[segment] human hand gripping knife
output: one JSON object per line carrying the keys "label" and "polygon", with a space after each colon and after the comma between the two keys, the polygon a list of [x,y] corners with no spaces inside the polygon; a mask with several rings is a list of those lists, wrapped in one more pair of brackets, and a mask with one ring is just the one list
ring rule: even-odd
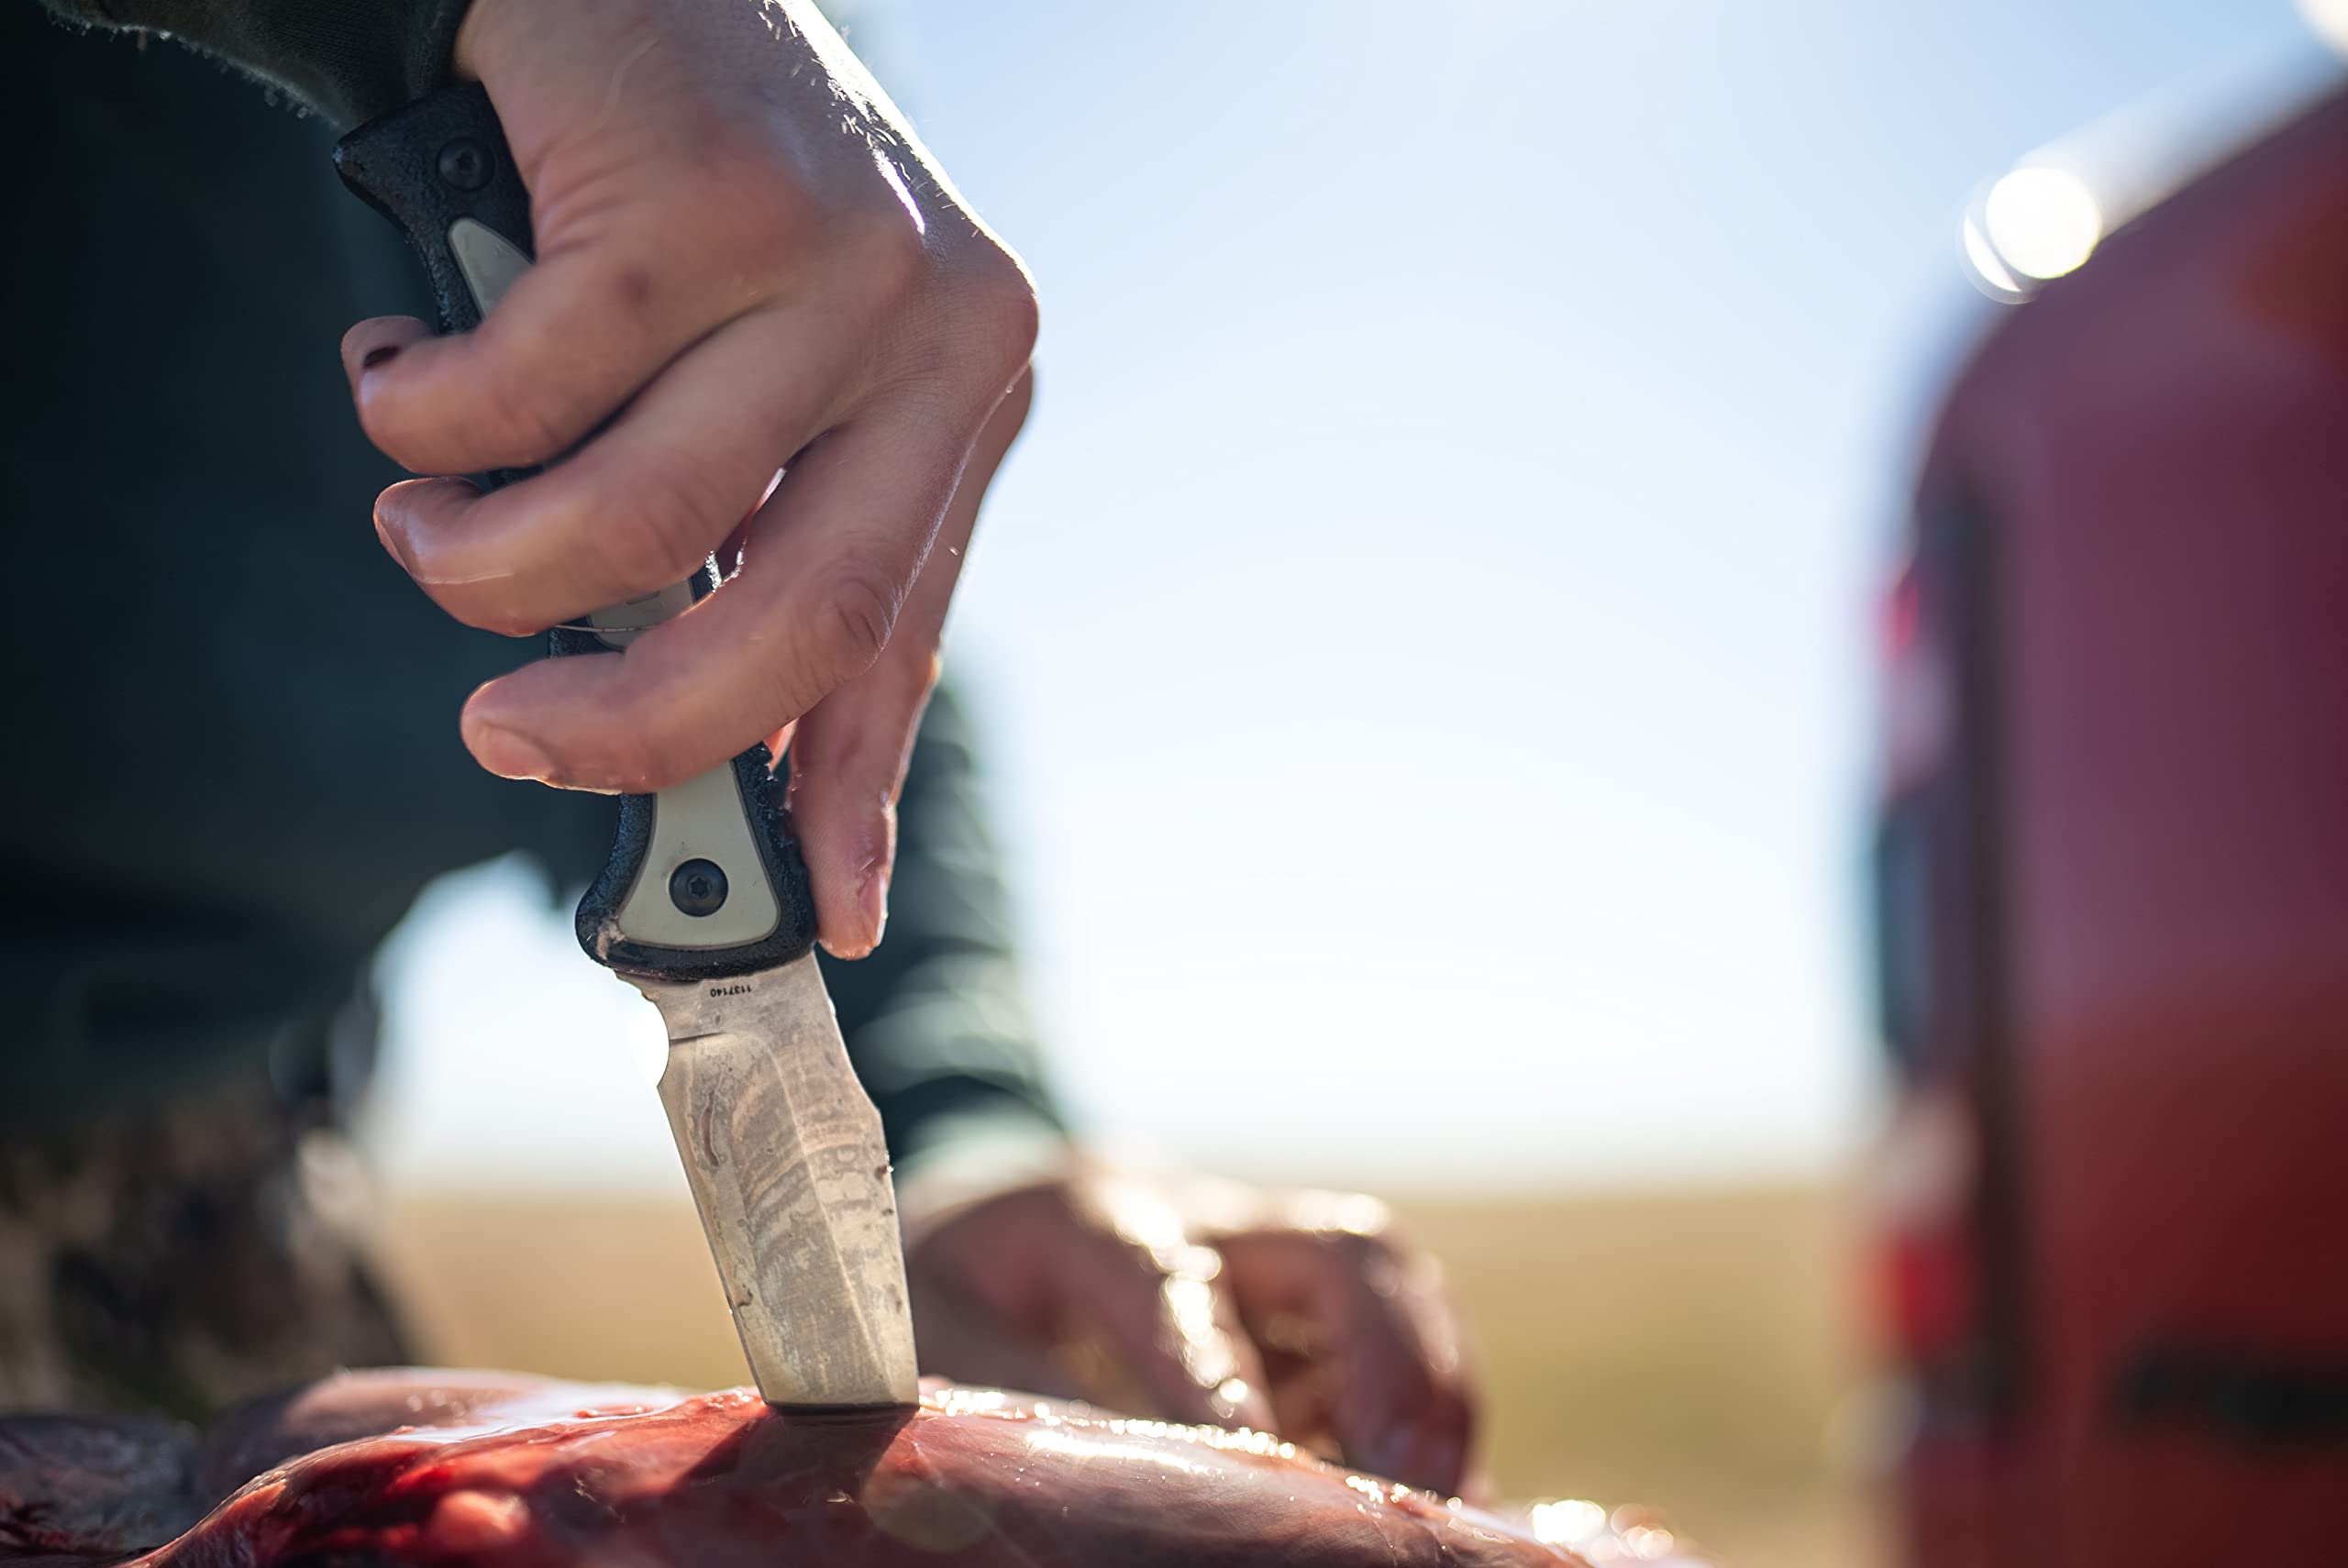
{"label": "human hand gripping knife", "polygon": [[[633,982],[663,1013],[670,1043],[659,1088],[757,1386],[771,1405],[866,1408],[914,1403],[919,1390],[901,1242],[880,1117],[852,1072],[812,948],[816,923],[806,874],[763,744],[707,774],[654,795],[623,798],[615,854],[577,910],[577,934],[588,955]],[[472,84],[443,91],[359,128],[338,144],[335,162],[345,182],[401,227],[427,267],[445,332],[476,326],[532,261],[528,200],[485,92]],[[713,590],[717,573],[710,565],[686,581],[549,633],[555,656],[607,655]],[[493,485],[527,477],[506,471],[486,477]]]}

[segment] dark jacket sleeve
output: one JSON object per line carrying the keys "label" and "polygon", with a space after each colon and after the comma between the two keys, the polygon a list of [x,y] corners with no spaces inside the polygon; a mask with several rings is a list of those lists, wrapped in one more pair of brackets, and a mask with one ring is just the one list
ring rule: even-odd
{"label": "dark jacket sleeve", "polygon": [[1024,997],[1005,888],[982,806],[969,717],[950,686],[942,686],[925,715],[901,801],[899,846],[885,939],[870,956],[855,962],[822,961],[851,1058],[880,1112],[892,1153],[903,1166],[942,1146],[991,1133],[1058,1133],[1064,1124],[1044,1085],[1035,1025]]}
{"label": "dark jacket sleeve", "polygon": [[457,30],[470,0],[44,0],[51,10],[69,19],[92,25],[168,34],[249,72],[345,128],[393,109],[447,83]]}

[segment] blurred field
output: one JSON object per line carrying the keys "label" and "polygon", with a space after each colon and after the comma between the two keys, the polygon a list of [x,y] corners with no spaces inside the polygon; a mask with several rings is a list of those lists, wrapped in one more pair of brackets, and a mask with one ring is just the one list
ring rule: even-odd
{"label": "blurred field", "polygon": [[[1490,1388],[1486,1452],[1501,1494],[1514,1499],[1575,1495],[1664,1506],[1676,1526],[1727,1564],[1754,1568],[1862,1568],[1883,1561],[1864,1488],[1830,1454],[1830,1432],[1847,1425],[1859,1386],[1844,1200],[1833,1191],[1787,1186],[1648,1194],[1398,1202],[1414,1232],[1445,1259],[1478,1339]],[[598,1379],[652,1380],[702,1387],[742,1381],[740,1358],[693,1215],[681,1201],[423,1193],[397,1200],[386,1217],[384,1245],[432,1359]]]}

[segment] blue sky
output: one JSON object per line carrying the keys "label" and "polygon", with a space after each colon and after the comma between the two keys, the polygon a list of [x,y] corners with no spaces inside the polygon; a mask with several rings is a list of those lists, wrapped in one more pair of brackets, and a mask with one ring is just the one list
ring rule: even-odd
{"label": "blue sky", "polygon": [[[1046,300],[1037,411],[981,525],[948,653],[989,726],[992,778],[1060,1085],[1090,1129],[1165,1155],[1242,1172],[1402,1187],[1645,1182],[1820,1168],[1854,1146],[1871,1095],[1856,871],[1868,783],[1866,631],[1913,441],[1937,376],[1995,311],[1963,281],[1955,233],[1967,195],[2021,155],[2119,107],[2167,103],[2173,124],[2302,91],[2335,69],[2284,0],[1992,0],[1959,9],[1859,0],[1465,0],[1423,8],[1373,0],[1112,5],[866,0],[850,32],[967,195],[1031,261]],[[386,956],[393,1054],[378,1132],[393,1177],[670,1183],[665,1125],[628,1053],[658,1047],[650,1009],[576,955],[566,928],[508,867],[436,892]]]}

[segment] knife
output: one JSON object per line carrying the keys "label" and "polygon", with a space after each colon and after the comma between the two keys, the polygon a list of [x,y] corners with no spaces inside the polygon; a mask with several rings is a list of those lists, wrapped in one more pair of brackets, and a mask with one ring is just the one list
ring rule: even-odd
{"label": "knife", "polygon": [[[633,982],[661,1011],[670,1040],[659,1090],[757,1387],[771,1405],[852,1408],[915,1403],[918,1387],[901,1240],[880,1120],[851,1069],[813,949],[816,922],[806,874],[765,745],[758,744],[723,767],[659,793],[622,798],[614,854],[577,909],[576,932],[587,955]],[[528,199],[485,91],[470,83],[438,92],[350,132],[334,151],[342,181],[402,230],[426,265],[444,333],[477,326],[532,261]],[[549,633],[555,657],[607,657],[717,587],[713,561],[686,580]],[[535,469],[479,476],[489,486],[518,481]]]}

